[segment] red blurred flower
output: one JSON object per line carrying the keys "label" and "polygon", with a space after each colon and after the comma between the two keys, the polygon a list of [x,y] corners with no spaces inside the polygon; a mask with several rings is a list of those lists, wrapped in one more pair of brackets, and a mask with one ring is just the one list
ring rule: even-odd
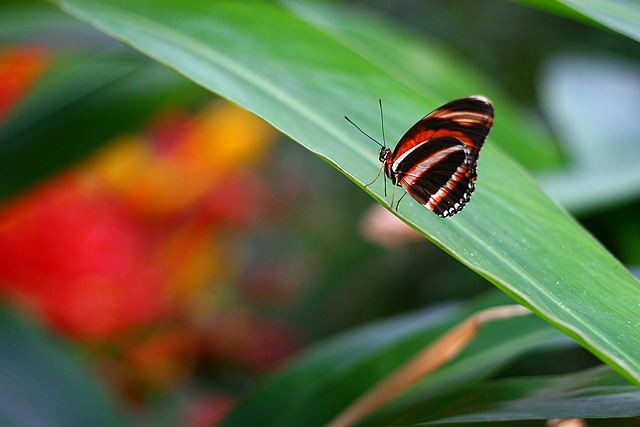
{"label": "red blurred flower", "polygon": [[[136,399],[170,390],[188,376],[205,353],[213,363],[232,363],[253,372],[271,367],[296,348],[296,334],[286,325],[261,317],[242,306],[242,291],[237,289],[245,260],[240,249],[243,229],[258,222],[270,204],[269,189],[250,168],[265,156],[275,130],[249,113],[231,104],[219,102],[194,115],[172,109],[151,120],[148,130],[135,135],[123,135],[85,164],[8,203],[0,211],[0,293],[26,304],[56,329],[87,342],[112,379]],[[217,412],[226,412],[226,406],[204,406],[204,419],[215,420]]]}
{"label": "red blurred flower", "polygon": [[48,63],[48,55],[43,50],[33,47],[17,47],[0,50],[0,121],[1,123],[11,110],[30,88],[45,68]]}
{"label": "red blurred flower", "polygon": [[[101,181],[105,182],[142,214],[153,215],[166,215],[179,213],[194,206],[222,182],[242,195],[242,187],[229,182],[227,177],[239,170],[245,170],[264,157],[274,133],[274,129],[246,111],[228,103],[214,103],[192,118],[178,111],[167,112],[155,119],[147,135],[137,136],[124,136],[108,147],[91,166]],[[256,205],[245,205],[244,209],[248,210]]]}
{"label": "red blurred flower", "polygon": [[0,214],[0,289],[34,306],[52,323],[67,333],[85,338],[104,338],[138,325],[144,324],[159,314],[164,304],[163,281],[158,269],[148,263],[147,242],[142,228],[136,223],[120,200],[107,192],[96,188],[90,189],[74,177],[65,176],[36,190],[5,207]]}
{"label": "red blurred flower", "polygon": [[240,171],[264,154],[272,129],[243,110],[226,103],[217,104],[194,117],[178,112],[165,113],[156,120],[147,136],[127,136],[83,167],[13,202],[0,213],[0,288],[40,310],[46,319],[63,331],[84,338],[103,339],[149,323],[172,306],[171,311],[182,310],[185,298],[198,299],[197,294],[230,264],[233,252],[221,247],[215,231],[222,225],[242,226],[254,220],[264,193],[260,181],[250,173]]}

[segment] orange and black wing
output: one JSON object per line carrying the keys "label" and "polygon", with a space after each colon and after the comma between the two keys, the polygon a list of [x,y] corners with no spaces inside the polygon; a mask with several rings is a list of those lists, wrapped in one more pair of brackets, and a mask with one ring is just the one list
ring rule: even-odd
{"label": "orange and black wing", "polygon": [[390,168],[397,181],[403,186],[412,197],[441,217],[448,217],[460,211],[468,201],[475,187],[477,161],[479,153],[493,122],[493,108],[489,100],[480,96],[473,96],[452,101],[432,112],[407,131],[396,147],[390,162]]}

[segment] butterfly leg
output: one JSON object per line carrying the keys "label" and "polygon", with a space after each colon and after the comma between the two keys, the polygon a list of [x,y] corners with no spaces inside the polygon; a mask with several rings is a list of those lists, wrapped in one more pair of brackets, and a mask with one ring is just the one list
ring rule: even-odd
{"label": "butterfly leg", "polygon": [[397,203],[396,206],[396,211],[398,211],[399,205],[402,199],[406,196],[407,192],[405,192],[400,198]]}
{"label": "butterfly leg", "polygon": [[[398,178],[396,176],[396,182],[394,184],[394,188],[392,196],[391,204],[391,208],[393,209],[395,194],[397,187],[398,182]],[[397,211],[397,208],[396,209]]]}
{"label": "butterfly leg", "polygon": [[386,198],[387,196],[386,182],[386,178],[384,177],[383,177],[384,187],[384,194]]}
{"label": "butterfly leg", "polygon": [[[370,183],[364,186],[367,187],[373,184],[380,176],[384,168],[385,164],[383,163],[381,168],[375,179]],[[384,191],[385,197],[387,196],[386,187],[386,180],[384,180]]]}

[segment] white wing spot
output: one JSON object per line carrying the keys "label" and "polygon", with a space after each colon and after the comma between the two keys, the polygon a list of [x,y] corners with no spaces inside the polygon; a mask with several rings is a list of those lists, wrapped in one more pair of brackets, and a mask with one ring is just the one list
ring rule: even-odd
{"label": "white wing spot", "polygon": [[472,99],[473,99],[489,104],[491,104],[490,100],[484,96],[480,95],[473,95],[475,96],[470,96],[467,98]]}

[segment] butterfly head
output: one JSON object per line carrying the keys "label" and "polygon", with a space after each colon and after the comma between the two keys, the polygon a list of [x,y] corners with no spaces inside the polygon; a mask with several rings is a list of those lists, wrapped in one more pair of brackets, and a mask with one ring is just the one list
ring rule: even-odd
{"label": "butterfly head", "polygon": [[382,109],[382,103],[381,99],[379,99],[381,122],[382,131],[383,143],[381,143],[369,135],[361,129],[346,116],[345,115],[345,119],[359,130],[363,134],[368,138],[373,141],[381,147],[379,154],[379,162],[385,163],[389,159],[392,154],[391,150],[385,146],[386,144],[384,132],[384,121]]}
{"label": "butterfly head", "polygon": [[382,147],[379,154],[379,161],[384,163],[384,161],[385,163],[391,154],[392,154],[390,149],[386,147]]}

